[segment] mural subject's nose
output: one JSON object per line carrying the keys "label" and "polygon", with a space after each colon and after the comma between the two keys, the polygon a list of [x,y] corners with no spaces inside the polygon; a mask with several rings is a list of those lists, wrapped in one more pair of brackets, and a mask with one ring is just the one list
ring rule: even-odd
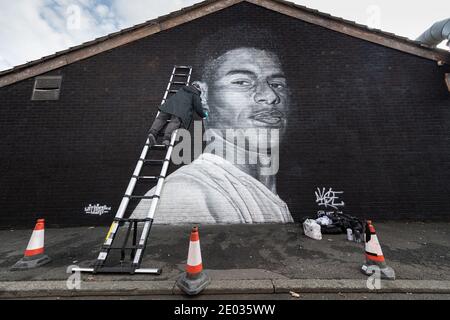
{"label": "mural subject's nose", "polygon": [[270,86],[267,82],[266,82],[259,84],[256,89],[256,92],[254,98],[255,102],[259,103],[272,104],[277,104],[280,102],[280,98]]}

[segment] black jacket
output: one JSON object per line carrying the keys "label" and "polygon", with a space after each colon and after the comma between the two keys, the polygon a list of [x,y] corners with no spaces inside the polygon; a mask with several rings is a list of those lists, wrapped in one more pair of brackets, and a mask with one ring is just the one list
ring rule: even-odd
{"label": "black jacket", "polygon": [[180,88],[177,93],[168,99],[159,109],[160,111],[168,113],[176,116],[180,118],[183,126],[187,129],[189,128],[193,118],[193,110],[202,118],[206,116],[203,110],[200,95],[200,91],[195,88],[191,86],[185,86]]}

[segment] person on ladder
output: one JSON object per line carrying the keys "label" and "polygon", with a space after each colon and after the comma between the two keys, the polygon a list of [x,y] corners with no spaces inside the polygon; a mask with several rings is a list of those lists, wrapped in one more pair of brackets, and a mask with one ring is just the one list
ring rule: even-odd
{"label": "person on ladder", "polygon": [[[169,98],[159,109],[160,112],[154,121],[150,130],[149,131],[149,136],[150,146],[155,145],[158,134],[164,126],[167,123],[164,133],[162,145],[169,146],[172,133],[182,125],[185,129],[189,129],[193,116],[193,109],[201,118],[208,118],[208,112],[203,109],[200,95],[201,93],[200,88],[195,81],[192,85],[181,87],[176,94]],[[169,124],[167,122],[170,118]]]}

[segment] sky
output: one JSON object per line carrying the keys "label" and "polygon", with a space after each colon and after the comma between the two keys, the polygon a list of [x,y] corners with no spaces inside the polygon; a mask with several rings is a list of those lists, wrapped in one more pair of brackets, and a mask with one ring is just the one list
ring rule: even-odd
{"label": "sky", "polygon": [[[12,0],[0,0],[0,70],[9,69],[17,65],[22,64],[108,34],[146,21],[196,3],[202,0]],[[409,1],[401,0],[342,0],[338,1],[326,0],[291,0],[291,1],[329,14],[413,39],[417,37],[435,22],[450,17],[450,0]],[[443,42],[439,47],[448,49]]]}

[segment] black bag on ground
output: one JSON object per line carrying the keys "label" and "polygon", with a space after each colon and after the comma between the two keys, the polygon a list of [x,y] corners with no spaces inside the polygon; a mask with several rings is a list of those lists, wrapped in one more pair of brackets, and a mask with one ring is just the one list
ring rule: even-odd
{"label": "black bag on ground", "polygon": [[[358,240],[364,232],[364,225],[361,220],[355,217],[342,213],[332,213],[319,215],[318,218],[319,218],[325,215],[333,222],[328,225],[321,225],[321,233],[324,234],[342,234],[342,233],[346,234],[348,228],[352,229],[354,235]],[[302,219],[302,223],[307,219],[312,219],[310,218]]]}

